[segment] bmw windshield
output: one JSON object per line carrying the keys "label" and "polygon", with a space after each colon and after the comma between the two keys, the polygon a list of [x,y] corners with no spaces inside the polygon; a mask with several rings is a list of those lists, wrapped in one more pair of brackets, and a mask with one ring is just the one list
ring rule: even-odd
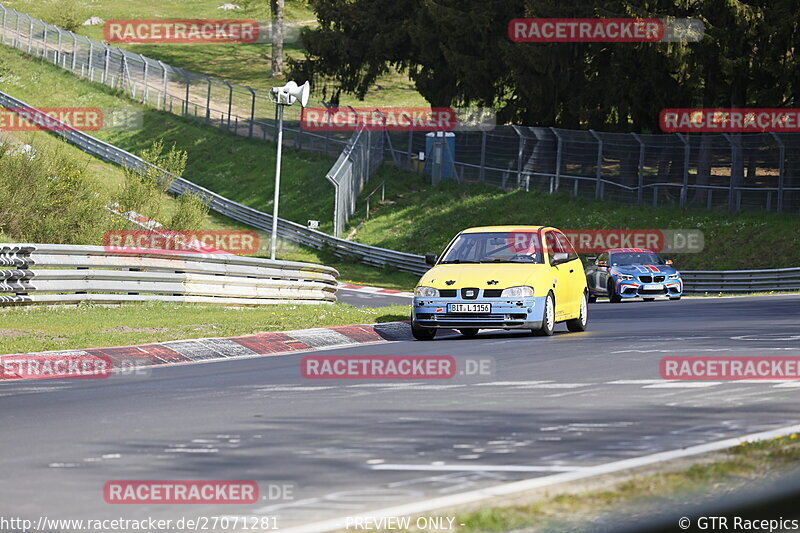
{"label": "bmw windshield", "polygon": [[659,255],[651,252],[626,252],[622,253],[614,253],[610,255],[612,265],[621,265],[656,264],[662,265],[666,263]]}
{"label": "bmw windshield", "polygon": [[446,251],[440,263],[445,264],[486,263],[510,263],[543,264],[542,251],[537,233],[525,232],[486,232],[484,233],[466,233],[460,234]]}

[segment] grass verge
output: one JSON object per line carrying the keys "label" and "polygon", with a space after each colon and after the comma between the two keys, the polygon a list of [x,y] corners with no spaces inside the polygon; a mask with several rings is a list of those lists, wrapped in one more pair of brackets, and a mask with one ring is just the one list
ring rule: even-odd
{"label": "grass verge", "polygon": [[[722,451],[686,460],[679,460],[654,466],[637,472],[606,476],[580,484],[575,483],[507,498],[515,502],[511,505],[484,506],[462,512],[444,510],[425,514],[425,516],[454,516],[455,533],[481,533],[514,531],[537,532],[592,531],[592,525],[602,524],[611,531],[614,524],[632,523],[644,524],[655,517],[682,506],[719,504],[719,500],[734,491],[752,486],[763,489],[780,477],[800,467],[800,441],[795,434],[771,440],[749,443]],[[420,531],[415,528],[403,531]]]}
{"label": "grass verge", "polygon": [[[372,201],[369,220],[364,221],[355,238],[358,242],[414,253],[440,253],[452,237],[462,229],[473,226],[514,224],[525,225],[550,225],[566,230],[591,229],[698,229],[704,232],[705,245],[702,253],[671,255],[679,269],[694,270],[756,269],[800,266],[800,248],[796,244],[797,215],[748,212],[734,214],[696,209],[638,207],[536,191],[526,192],[519,190],[508,192],[493,187],[446,182],[436,187],[426,184],[421,177],[398,172],[387,184],[386,200],[382,205]],[[356,209],[356,214],[363,217],[363,203]]]}
{"label": "grass verge", "polygon": [[377,323],[408,319],[409,311],[408,306],[394,306],[377,309],[358,308],[345,304],[309,306],[305,305],[280,305],[255,308],[244,308],[194,304],[155,303],[109,306],[92,305],[9,308],[0,308],[0,354],[117,346],[193,338],[237,336],[264,332],[344,325]]}

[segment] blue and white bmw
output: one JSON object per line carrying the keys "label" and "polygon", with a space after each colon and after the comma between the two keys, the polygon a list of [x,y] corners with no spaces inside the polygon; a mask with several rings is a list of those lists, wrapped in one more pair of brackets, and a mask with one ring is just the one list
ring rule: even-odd
{"label": "blue and white bmw", "polygon": [[683,290],[683,283],[680,273],[672,266],[672,261],[663,259],[656,253],[648,249],[632,248],[608,249],[595,258],[589,258],[591,262],[585,271],[589,292],[589,302],[595,302],[598,297],[606,297],[614,304],[626,299],[642,298],[646,300],[653,300],[658,297],[665,297],[671,300],[680,300]]}

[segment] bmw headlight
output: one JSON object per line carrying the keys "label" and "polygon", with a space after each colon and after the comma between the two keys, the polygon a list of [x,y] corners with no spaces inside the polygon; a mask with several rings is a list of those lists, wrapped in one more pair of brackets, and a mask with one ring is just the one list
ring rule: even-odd
{"label": "bmw headlight", "polygon": [[420,286],[415,289],[415,296],[424,297],[440,297],[439,290],[432,287],[424,286]]}
{"label": "bmw headlight", "polygon": [[679,273],[669,274],[669,279],[674,280],[680,279],[680,275]]}
{"label": "bmw headlight", "polygon": [[526,297],[530,297],[534,296],[534,291],[533,287],[527,286],[518,286],[512,287],[502,290],[501,297],[514,298]]}
{"label": "bmw headlight", "polygon": [[635,278],[631,275],[623,274],[619,274],[618,276],[619,280],[632,280]]}

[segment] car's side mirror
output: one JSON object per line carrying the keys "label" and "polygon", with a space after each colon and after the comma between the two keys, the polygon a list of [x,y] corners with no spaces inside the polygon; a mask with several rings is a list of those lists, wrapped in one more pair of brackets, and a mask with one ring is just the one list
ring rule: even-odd
{"label": "car's side mirror", "polygon": [[435,265],[438,259],[437,255],[435,254],[426,254],[425,256],[425,260],[426,264],[431,266]]}
{"label": "car's side mirror", "polygon": [[673,265],[673,261],[671,259],[667,259],[665,262],[665,264],[669,266]]}
{"label": "car's side mirror", "polygon": [[567,261],[569,256],[569,254],[564,252],[557,252],[553,254],[552,259],[552,263],[555,265],[563,263]]}
{"label": "car's side mirror", "polygon": [[608,262],[606,261],[599,261],[597,264],[597,266],[604,267],[608,267]]}

